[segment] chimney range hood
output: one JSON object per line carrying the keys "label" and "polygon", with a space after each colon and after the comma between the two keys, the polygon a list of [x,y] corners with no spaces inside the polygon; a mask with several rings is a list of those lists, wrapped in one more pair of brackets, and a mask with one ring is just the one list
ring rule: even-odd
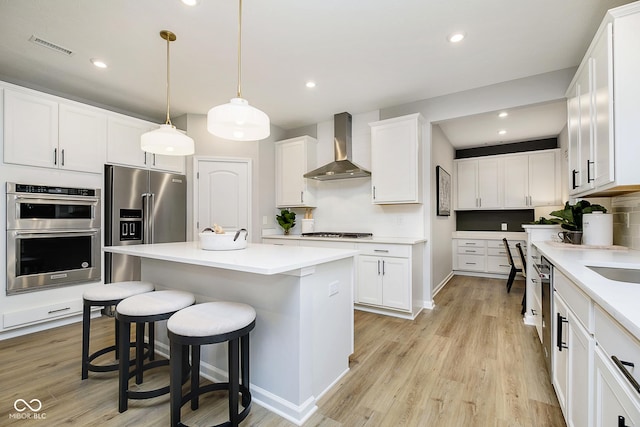
{"label": "chimney range hood", "polygon": [[334,161],[326,165],[304,174],[305,178],[313,179],[321,181],[365,177],[369,177],[371,173],[355,164],[351,161],[352,153],[352,115],[346,112],[334,115]]}

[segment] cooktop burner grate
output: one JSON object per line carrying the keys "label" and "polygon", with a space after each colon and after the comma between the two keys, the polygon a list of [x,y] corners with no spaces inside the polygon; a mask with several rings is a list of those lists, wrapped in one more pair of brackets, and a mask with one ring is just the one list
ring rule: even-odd
{"label": "cooktop burner grate", "polygon": [[373,236],[372,233],[347,232],[346,232],[312,232],[308,233],[302,233],[301,235],[304,237],[317,237],[338,238],[369,238]]}

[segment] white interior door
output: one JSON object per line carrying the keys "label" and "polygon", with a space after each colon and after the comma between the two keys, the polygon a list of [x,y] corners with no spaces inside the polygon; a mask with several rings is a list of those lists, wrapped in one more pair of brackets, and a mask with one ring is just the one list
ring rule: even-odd
{"label": "white interior door", "polygon": [[196,160],[196,222],[196,233],[207,227],[213,227],[214,223],[220,225],[226,231],[233,231],[243,228],[249,230],[250,222],[250,160],[246,159],[237,160],[200,158]]}

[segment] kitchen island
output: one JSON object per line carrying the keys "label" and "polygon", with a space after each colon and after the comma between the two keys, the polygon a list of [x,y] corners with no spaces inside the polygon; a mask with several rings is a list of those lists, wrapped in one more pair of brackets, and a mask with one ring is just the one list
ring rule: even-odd
{"label": "kitchen island", "polygon": [[[220,300],[241,302],[253,306],[257,313],[256,326],[251,335],[250,355],[251,371],[251,390],[254,402],[300,425],[317,409],[316,401],[348,371],[349,356],[353,351],[353,309],[354,257],[359,251],[349,249],[309,248],[251,244],[244,250],[228,251],[207,251],[200,249],[197,242],[106,247],[104,251],[141,257],[142,279],[156,283],[156,289],[176,289],[192,292],[198,302]],[[206,377],[215,381],[223,381],[226,376],[226,344],[203,347],[201,372]],[[166,334],[166,322],[158,322],[155,347],[168,356],[168,340]]]}

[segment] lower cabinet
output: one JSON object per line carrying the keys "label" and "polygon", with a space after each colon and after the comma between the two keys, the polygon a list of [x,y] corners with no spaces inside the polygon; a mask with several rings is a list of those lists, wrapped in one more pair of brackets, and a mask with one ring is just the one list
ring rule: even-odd
{"label": "lower cabinet", "polygon": [[[453,269],[457,272],[477,272],[484,273],[508,275],[511,268],[502,239],[453,239]],[[516,260],[516,265],[520,265],[519,258],[519,254],[515,246],[517,243],[521,243],[524,252],[526,252],[526,242],[522,240],[509,240],[509,246],[513,259]]]}
{"label": "lower cabinet", "polygon": [[635,398],[626,385],[626,379],[622,377],[606,355],[598,346],[595,352],[595,402],[594,427],[618,426],[631,427],[640,426],[640,409],[637,396]]}
{"label": "lower cabinet", "polygon": [[363,255],[358,258],[357,266],[358,272],[357,302],[367,304],[377,305],[391,308],[410,311],[411,307],[410,302],[410,281],[409,260],[401,258],[381,257]]}

